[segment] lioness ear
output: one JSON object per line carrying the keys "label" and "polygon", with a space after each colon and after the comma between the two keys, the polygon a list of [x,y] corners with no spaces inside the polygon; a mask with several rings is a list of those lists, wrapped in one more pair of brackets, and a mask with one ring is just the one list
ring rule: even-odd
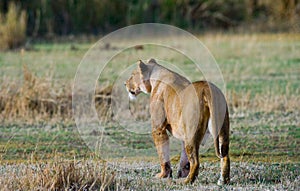
{"label": "lioness ear", "polygon": [[143,80],[148,80],[149,76],[149,72],[148,67],[145,63],[144,64],[142,60],[139,60],[139,62],[138,66],[140,70],[142,77]]}
{"label": "lioness ear", "polygon": [[147,63],[153,63],[157,64],[156,60],[152,58],[148,60]]}

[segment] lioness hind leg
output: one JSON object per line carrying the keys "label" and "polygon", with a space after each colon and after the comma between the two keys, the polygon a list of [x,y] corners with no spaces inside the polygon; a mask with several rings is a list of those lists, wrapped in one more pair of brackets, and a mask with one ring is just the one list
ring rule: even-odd
{"label": "lioness hind leg", "polygon": [[224,139],[221,138],[223,138],[222,135],[220,139],[219,137],[220,145],[220,158],[221,156],[220,163],[221,170],[220,175],[220,177],[218,181],[218,185],[228,184],[230,181],[230,160],[228,150],[229,152],[229,142],[227,141],[224,142]]}
{"label": "lioness hind leg", "polygon": [[186,154],[184,141],[182,141],[182,150],[180,159],[179,168],[177,174],[177,178],[184,178],[188,176],[190,169],[190,164],[188,160],[187,154]]}
{"label": "lioness hind leg", "polygon": [[229,148],[229,124],[228,111],[226,114],[224,123],[219,135],[218,139],[219,139],[219,149],[221,161],[220,162],[221,170],[220,177],[218,181],[218,185],[228,184],[230,181],[230,167]]}
{"label": "lioness hind leg", "polygon": [[198,175],[199,171],[199,160],[198,155],[199,151],[199,145],[198,143],[194,143],[192,144],[186,143],[186,145],[185,147],[189,162],[190,162],[190,169],[189,173],[184,182],[185,183],[193,183]]}
{"label": "lioness hind leg", "polygon": [[230,180],[230,159],[228,155],[226,156],[221,158],[221,170],[220,177],[217,184],[220,185],[229,184]]}

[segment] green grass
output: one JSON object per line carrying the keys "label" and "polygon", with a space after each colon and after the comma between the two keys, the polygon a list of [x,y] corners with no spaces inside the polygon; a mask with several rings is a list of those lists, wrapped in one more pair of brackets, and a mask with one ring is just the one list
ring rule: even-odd
{"label": "green grass", "polygon": [[[238,35],[236,36],[216,35],[216,39],[210,36],[199,37],[208,47],[216,59],[224,76],[224,79],[227,85],[227,89],[241,92],[252,89],[252,94],[258,93],[263,94],[271,90],[271,94],[284,94],[287,90],[294,94],[299,94],[300,81],[299,72],[300,58],[297,54],[300,50],[299,36],[291,36],[283,34],[281,35],[269,35],[270,37],[259,35],[252,37]],[[53,44],[43,43],[33,44],[34,51],[26,51],[21,55],[21,51],[5,52],[0,52],[0,76],[3,78],[21,79],[22,75],[22,64],[26,64],[36,75],[41,77],[50,76],[56,80],[72,80],[75,76],[77,68],[85,53],[91,45],[87,43],[83,44],[79,43],[72,44],[68,43],[57,43]],[[119,77],[117,71],[122,71],[122,65],[126,65],[129,58],[136,54],[140,58],[147,59],[152,56],[161,58],[172,63],[183,63],[184,67],[180,68],[194,80],[200,79],[198,73],[195,68],[187,58],[175,52],[169,54],[161,53],[164,48],[157,50],[157,47],[148,44],[143,51],[136,51],[133,48],[123,52],[114,58],[103,73],[103,77],[99,82],[104,82]],[[99,50],[99,54],[107,54],[108,50]],[[71,49],[71,45],[77,48],[75,50]],[[121,49],[126,47],[118,47]]]}
{"label": "green grass", "polygon": [[[284,118],[281,114],[274,114],[256,113],[246,117],[232,119],[230,152],[233,161],[261,161],[284,162],[299,162],[300,151],[296,148],[299,143],[300,131],[297,125],[283,123],[278,125],[277,123],[265,121],[264,120],[280,117]],[[63,125],[11,125],[0,127],[1,138],[0,140],[1,162],[18,161],[25,161],[33,156],[37,159],[47,160],[51,158],[53,154],[64,155],[65,158],[70,159],[74,157],[78,158],[87,158],[93,155],[93,151],[89,149],[81,139],[80,135],[77,130],[76,126],[72,125],[67,126]],[[149,153],[143,153],[141,149],[153,149],[153,142],[151,136],[130,133],[122,128],[116,127],[108,127],[105,132],[115,143],[127,148],[134,150],[138,149],[139,156],[154,156]],[[200,156],[204,161],[217,160],[215,156],[213,145],[209,150]],[[111,150],[110,156],[130,156],[125,149],[123,153],[115,153]],[[292,120],[297,116],[291,113],[285,116],[285,121]],[[180,145],[177,149],[177,153],[173,154],[174,161],[177,161],[180,153]],[[108,154],[103,158],[108,160]],[[102,147],[108,150],[113,148]],[[115,151],[120,152],[120,150]]]}
{"label": "green grass", "polygon": [[0,145],[0,150],[1,162],[20,161],[25,161],[33,157],[36,160],[47,160],[51,159],[55,155],[62,155],[67,158],[71,158],[74,156],[82,157],[87,156],[91,153],[80,138],[80,136],[78,135],[76,127],[72,126],[56,125],[51,126],[49,125],[26,125],[14,124],[16,125],[1,126],[0,129],[1,134]]}

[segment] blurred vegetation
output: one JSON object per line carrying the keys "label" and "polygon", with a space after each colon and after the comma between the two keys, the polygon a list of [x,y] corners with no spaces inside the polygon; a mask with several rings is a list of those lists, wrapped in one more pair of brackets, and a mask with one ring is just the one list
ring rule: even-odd
{"label": "blurred vegetation", "polygon": [[170,24],[196,33],[215,30],[220,31],[249,32],[300,32],[300,0],[141,0],[129,0],[125,1],[121,0],[44,0],[0,0],[0,49],[13,49],[25,44],[25,37],[50,39],[57,36],[74,35],[93,35],[104,34],[125,26],[133,24],[149,22]]}
{"label": "blurred vegetation", "polygon": [[215,30],[226,30],[234,28],[238,28],[243,31],[255,30],[256,31],[274,31],[299,30],[300,10],[300,0],[141,0],[129,0],[125,1],[121,0],[39,0],[0,0],[0,12],[7,13],[9,9],[9,5],[12,1],[18,6],[20,10],[25,10],[27,14],[27,36],[40,36],[63,35],[76,34],[103,34],[128,25],[133,24],[147,22],[157,22],[171,24],[185,29],[194,31]]}
{"label": "blurred vegetation", "polygon": [[11,49],[16,47],[24,43],[26,35],[26,13],[27,12],[18,10],[15,4],[11,3],[9,6],[8,12],[4,15],[0,14],[0,50],[3,49]]}

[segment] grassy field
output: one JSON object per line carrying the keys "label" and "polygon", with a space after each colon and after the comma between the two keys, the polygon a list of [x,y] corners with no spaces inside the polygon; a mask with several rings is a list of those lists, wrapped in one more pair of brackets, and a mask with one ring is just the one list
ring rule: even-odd
{"label": "grassy field", "polygon": [[[223,74],[226,85],[226,95],[230,108],[231,134],[230,153],[232,161],[231,172],[231,184],[223,187],[216,186],[219,172],[219,164],[212,147],[200,156],[200,174],[194,185],[183,186],[178,179],[157,180],[152,177],[159,169],[156,156],[150,156],[141,165],[152,167],[135,169],[117,167],[105,163],[91,150],[86,146],[79,133],[72,117],[71,104],[72,83],[77,67],[85,53],[92,44],[87,42],[33,43],[31,50],[18,50],[0,53],[0,185],[5,185],[0,189],[7,190],[69,189],[118,190],[282,190],[297,190],[300,186],[300,152],[298,148],[300,141],[300,40],[300,34],[255,34],[243,35],[221,34],[208,34],[197,37],[207,46],[214,56]],[[142,50],[130,49],[113,59],[99,80],[97,92],[101,95],[111,95],[111,84],[118,76],[116,67],[122,70],[122,66],[135,55],[143,59],[154,57],[171,62],[178,62],[184,66],[184,72],[190,75],[192,80],[198,79],[189,60],[176,54],[166,54],[156,50],[155,46],[145,46]],[[123,131],[114,131],[111,135],[116,140],[129,147],[147,147],[153,145],[152,141]],[[140,115],[136,117],[143,120],[148,118],[146,96],[142,96],[139,102],[145,106],[135,106]],[[100,99],[96,104],[100,117],[104,108],[109,107],[109,101]],[[173,175],[175,177],[179,153],[179,149],[178,154],[172,155]],[[125,161],[127,166],[132,166],[138,161],[136,156]],[[107,54],[112,48],[102,48],[100,53]],[[110,47],[122,48],[113,43]],[[115,123],[110,123],[112,127],[117,127]]]}

